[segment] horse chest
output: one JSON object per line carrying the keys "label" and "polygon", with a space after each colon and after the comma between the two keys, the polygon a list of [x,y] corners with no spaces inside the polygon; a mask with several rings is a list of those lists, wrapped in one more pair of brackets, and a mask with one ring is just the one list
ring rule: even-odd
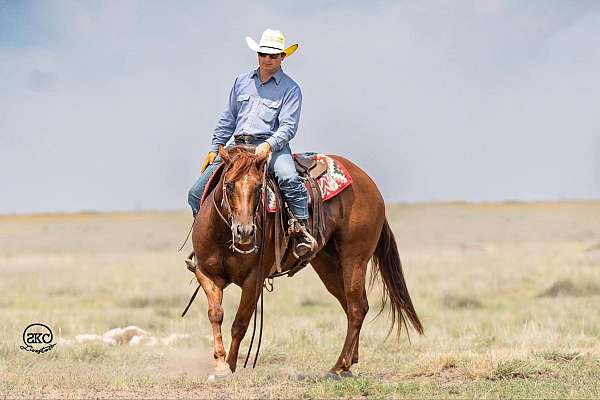
{"label": "horse chest", "polygon": [[256,267],[257,260],[253,257],[234,255],[229,256],[225,256],[223,259],[223,268],[229,280],[239,286],[242,286],[244,282],[247,277]]}

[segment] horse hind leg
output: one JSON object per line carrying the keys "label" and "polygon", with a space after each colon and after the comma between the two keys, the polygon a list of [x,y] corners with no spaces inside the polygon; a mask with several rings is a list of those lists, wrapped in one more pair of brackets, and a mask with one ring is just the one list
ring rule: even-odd
{"label": "horse hind leg", "polygon": [[[355,344],[352,360],[352,364],[354,364],[358,363],[359,359],[359,345],[360,339],[359,335],[356,340],[356,346]],[[369,310],[368,299],[367,300],[366,289],[363,293],[362,305],[363,309]]]}
{"label": "horse hind leg", "polygon": [[365,317],[368,311],[368,305],[361,301],[362,295],[359,289],[350,289],[346,290],[348,310],[347,315],[348,322],[346,338],[342,350],[338,359],[331,371],[338,375],[342,375],[350,370],[351,365],[358,360],[358,345],[360,332]]}
{"label": "horse hind leg", "polygon": [[352,364],[358,362],[358,347],[360,331],[369,308],[366,298],[365,279],[367,264],[368,259],[357,258],[354,255],[341,258],[341,269],[340,274],[343,280],[343,293],[347,318],[347,332],[343,347],[336,364],[329,371],[337,376],[344,376],[351,375],[350,370]]}
{"label": "horse hind leg", "polygon": [[349,371],[352,364],[358,361],[358,347],[361,328],[369,308],[365,285],[368,263],[374,252],[378,242],[381,225],[366,218],[365,223],[359,223],[361,218],[353,218],[349,215],[346,226],[338,230],[336,238],[339,250],[339,261],[341,266],[345,298],[347,307],[348,327],[345,341],[339,357],[331,372],[342,376]]}
{"label": "horse hind leg", "polygon": [[[348,318],[348,310],[341,263],[337,252],[332,244],[328,244],[311,262],[312,267],[314,268],[327,290],[338,300]],[[352,364],[358,363],[359,359],[359,341],[357,338],[352,357]],[[364,309],[368,310],[368,302],[365,290],[362,299]]]}

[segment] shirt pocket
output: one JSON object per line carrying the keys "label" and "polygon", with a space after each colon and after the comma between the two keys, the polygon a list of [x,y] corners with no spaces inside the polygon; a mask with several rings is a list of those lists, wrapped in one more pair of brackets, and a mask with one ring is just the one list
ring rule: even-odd
{"label": "shirt pocket", "polygon": [[238,95],[236,99],[238,112],[243,114],[247,112],[249,108],[250,101],[250,96],[248,95]]}
{"label": "shirt pocket", "polygon": [[279,111],[281,105],[281,101],[275,101],[264,98],[260,100],[259,107],[259,115],[261,119],[267,123],[271,124],[277,115]]}

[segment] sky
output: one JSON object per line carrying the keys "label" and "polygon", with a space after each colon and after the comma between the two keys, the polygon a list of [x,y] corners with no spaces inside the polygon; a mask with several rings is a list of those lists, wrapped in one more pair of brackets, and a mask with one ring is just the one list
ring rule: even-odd
{"label": "sky", "polygon": [[515,201],[600,199],[600,1],[535,0],[439,1],[266,1],[240,2],[196,1],[0,1],[0,214],[121,210],[187,209],[187,191],[196,179],[235,76],[256,67],[256,55],[244,44],[246,34],[258,40],[264,28],[281,29],[289,43],[299,42],[299,50],[282,64],[284,69],[302,88],[303,104],[300,128],[291,145],[294,152],[313,151],[343,155],[357,163],[376,181],[387,202],[488,201]]}

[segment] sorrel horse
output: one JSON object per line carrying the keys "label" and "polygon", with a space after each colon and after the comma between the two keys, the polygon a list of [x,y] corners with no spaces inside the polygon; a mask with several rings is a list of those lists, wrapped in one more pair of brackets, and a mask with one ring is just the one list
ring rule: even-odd
{"label": "sorrel horse", "polygon": [[[220,148],[220,154],[225,164],[225,170],[214,190],[204,202],[194,222],[192,238],[196,259],[195,275],[207,297],[209,318],[214,339],[215,373],[208,379],[227,376],[236,370],[239,348],[257,304],[264,281],[271,272],[271,268],[257,268],[259,261],[268,266],[274,265],[275,257],[274,245],[274,220],[271,214],[264,221],[256,221],[260,202],[265,161],[258,161],[253,153],[243,148],[235,147],[230,149]],[[423,334],[423,328],[414,308],[405,282],[395,239],[386,219],[383,199],[376,185],[365,172],[348,160],[337,156],[330,156],[342,163],[353,178],[353,184],[324,204],[325,226],[324,239],[310,263],[328,290],[341,304],[348,321],[346,337],[339,358],[327,375],[334,377],[351,376],[350,367],[358,362],[359,333],[369,308],[365,285],[368,261],[372,262],[372,281],[380,275],[384,288],[382,307],[389,302],[392,328],[396,325],[399,333],[407,319],[418,333]],[[242,287],[241,299],[231,330],[231,345],[227,355],[224,347],[221,330],[224,312],[222,306],[223,290],[230,282]],[[250,250],[261,236],[265,241],[260,255]],[[289,262],[282,266],[285,271],[293,266]],[[265,229],[264,236],[256,234],[260,229]],[[233,245],[238,252],[232,251]]]}

